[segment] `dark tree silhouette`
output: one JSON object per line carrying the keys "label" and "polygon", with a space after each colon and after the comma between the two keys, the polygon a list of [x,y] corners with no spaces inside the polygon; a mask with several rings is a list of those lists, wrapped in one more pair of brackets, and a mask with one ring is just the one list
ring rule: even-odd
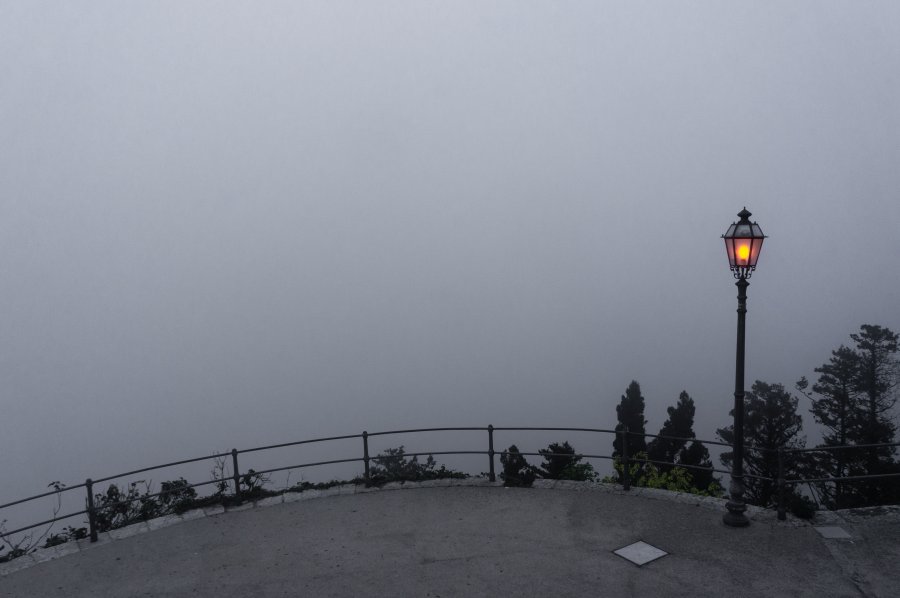
{"label": "dark tree silhouette", "polygon": [[[675,463],[680,452],[687,444],[688,440],[695,437],[693,425],[695,410],[694,402],[686,391],[682,391],[676,405],[667,408],[668,418],[659,431],[659,435],[681,438],[684,440],[677,440],[670,438],[653,438],[647,446],[648,458],[654,461],[659,461],[667,463]],[[656,464],[660,471],[670,471],[674,465],[664,465]]]}
{"label": "dark tree silhouette", "polygon": [[[854,436],[856,441],[861,444],[890,443],[894,441],[896,426],[891,416],[891,411],[896,403],[895,391],[898,377],[898,335],[887,328],[866,324],[861,326],[860,333],[850,335],[855,344],[859,362],[859,371],[857,386],[861,406]],[[885,478],[887,479],[866,481],[861,485],[867,504],[889,504],[900,499],[900,478]],[[896,473],[899,469],[893,458],[894,450],[889,447],[864,449],[866,474],[873,475]]]}
{"label": "dark tree silhouette", "polygon": [[531,486],[536,476],[535,468],[527,463],[527,460],[521,455],[519,450],[516,445],[511,445],[505,452],[509,454],[501,454],[500,459],[503,470],[500,476],[504,482],[504,486]]}
{"label": "dark tree silhouette", "polygon": [[[826,429],[821,447],[846,446],[857,439],[860,408],[860,399],[857,385],[860,364],[858,355],[850,348],[843,345],[833,352],[830,361],[815,369],[819,376],[818,380],[808,392],[808,382],[804,376],[796,385],[812,402],[811,412],[816,422]],[[864,456],[860,450],[834,450],[810,453],[810,461],[813,477],[842,477],[850,475],[860,475],[864,473]],[[835,484],[823,483],[818,486],[823,501],[828,508],[845,508],[862,505],[865,501],[858,485],[836,482]]]}
{"label": "dark tree silhouette", "polygon": [[545,449],[537,451],[545,458],[538,472],[541,477],[548,479],[560,479],[582,481],[594,480],[596,476],[591,463],[579,463],[583,458],[575,455],[575,450],[567,441],[562,444],[552,443]]}
{"label": "dark tree silhouette", "polygon": [[[672,438],[653,438],[648,445],[648,458],[653,461],[660,461],[674,465],[654,464],[662,472],[670,471],[675,465],[695,466],[685,468],[692,480],[695,487],[705,491],[715,479],[713,475],[709,452],[701,442],[695,440],[688,445],[689,439],[695,438],[693,427],[695,408],[693,400],[686,391],[682,391],[677,404],[667,408],[668,416],[659,433],[660,436],[668,436],[683,439],[678,441]],[[709,468],[709,471],[693,468],[695,467]]]}
{"label": "dark tree silhouette", "polygon": [[[625,394],[621,398],[620,404],[616,406],[618,423],[615,428],[616,432],[620,432],[627,426],[629,432],[634,434],[627,437],[628,454],[632,456],[640,452],[646,452],[647,448],[646,441],[644,437],[646,421],[644,417],[645,402],[638,382],[633,380],[627,388]],[[622,452],[622,440],[621,435],[617,434],[613,443],[613,457],[621,456]]]}
{"label": "dark tree silhouette", "polygon": [[[802,418],[797,412],[798,400],[785,390],[781,384],[770,384],[757,380],[745,396],[744,429],[745,448],[744,459],[746,474],[776,479],[778,474],[777,448],[801,448],[805,446],[805,438],[799,437],[802,427]],[[772,506],[776,491],[776,482],[745,476],[746,493],[745,498],[749,503],[765,507]],[[718,437],[725,443],[734,443],[734,432],[733,425],[717,430]],[[788,459],[785,465],[787,477],[798,477],[798,466],[796,461]],[[721,460],[728,468],[733,464],[733,451],[722,453]],[[759,447],[764,451],[753,450],[748,447]]]}
{"label": "dark tree silhouette", "polygon": [[694,440],[691,444],[683,448],[679,452],[678,461],[679,465],[692,466],[694,467],[686,468],[693,482],[694,487],[700,490],[710,490],[710,486],[714,484],[719,488],[719,480],[714,475],[712,462],[711,462],[708,449],[701,442]]}
{"label": "dark tree silhouette", "polygon": [[543,456],[544,460],[540,468],[540,473],[543,478],[554,479],[560,479],[564,471],[568,468],[574,466],[577,462],[581,460],[581,457],[574,457],[575,451],[566,440],[563,444],[556,443],[552,443],[545,449],[540,449],[538,452]]}

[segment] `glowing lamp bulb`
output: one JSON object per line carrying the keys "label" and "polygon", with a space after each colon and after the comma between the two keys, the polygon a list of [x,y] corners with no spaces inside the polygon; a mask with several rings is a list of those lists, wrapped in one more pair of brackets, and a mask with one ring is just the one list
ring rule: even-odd
{"label": "glowing lamp bulb", "polygon": [[750,254],[750,248],[749,244],[740,244],[737,248],[737,255],[739,260],[746,263],[749,258]]}

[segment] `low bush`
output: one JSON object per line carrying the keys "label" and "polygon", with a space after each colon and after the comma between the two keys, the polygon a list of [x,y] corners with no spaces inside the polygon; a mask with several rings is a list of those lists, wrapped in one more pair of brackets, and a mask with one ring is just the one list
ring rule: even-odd
{"label": "low bush", "polygon": [[527,463],[527,460],[521,455],[519,450],[516,445],[512,445],[500,456],[500,460],[503,470],[500,475],[506,487],[530,487],[533,483],[536,476],[536,468]]}

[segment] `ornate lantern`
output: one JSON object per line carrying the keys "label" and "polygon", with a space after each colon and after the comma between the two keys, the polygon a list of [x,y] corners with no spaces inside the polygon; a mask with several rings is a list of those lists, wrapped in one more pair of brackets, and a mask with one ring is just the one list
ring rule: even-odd
{"label": "ornate lantern", "polygon": [[731,270],[736,278],[743,279],[749,278],[756,267],[763,241],[766,237],[756,222],[750,222],[749,218],[752,214],[744,208],[738,215],[741,220],[732,224],[723,236]]}

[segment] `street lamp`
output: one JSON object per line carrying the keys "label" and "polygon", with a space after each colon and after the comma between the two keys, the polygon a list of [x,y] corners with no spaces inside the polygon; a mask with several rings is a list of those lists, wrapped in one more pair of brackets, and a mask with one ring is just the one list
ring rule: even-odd
{"label": "street lamp", "polygon": [[738,215],[740,219],[737,223],[733,223],[722,237],[725,242],[730,267],[737,281],[738,293],[738,309],[737,338],[734,403],[734,442],[732,476],[729,488],[730,498],[726,505],[727,510],[723,518],[725,525],[737,527],[747,526],[749,522],[745,515],[746,507],[743,498],[745,491],[743,468],[744,431],[743,427],[744,401],[745,324],[746,304],[746,290],[749,285],[748,280],[755,269],[763,241],[766,237],[756,223],[749,220],[751,213],[744,208]]}

